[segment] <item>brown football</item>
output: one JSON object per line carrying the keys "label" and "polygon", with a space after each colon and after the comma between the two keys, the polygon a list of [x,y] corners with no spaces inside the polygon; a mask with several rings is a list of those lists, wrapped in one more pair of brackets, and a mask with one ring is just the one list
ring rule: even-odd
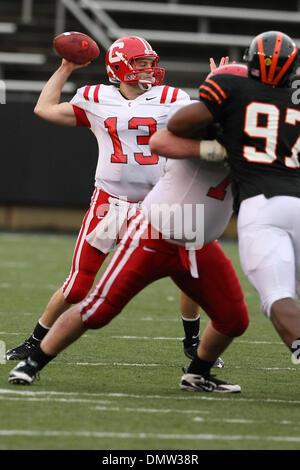
{"label": "brown football", "polygon": [[53,41],[53,45],[55,50],[61,57],[66,59],[71,62],[78,64],[84,64],[93,60],[98,57],[100,52],[97,43],[89,36],[85,34],[78,32],[70,31],[72,32],[65,32],[55,37]]}

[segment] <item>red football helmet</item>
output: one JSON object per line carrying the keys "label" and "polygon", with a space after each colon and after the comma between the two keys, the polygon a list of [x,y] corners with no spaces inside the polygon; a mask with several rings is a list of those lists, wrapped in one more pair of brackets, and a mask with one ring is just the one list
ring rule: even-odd
{"label": "red football helmet", "polygon": [[228,74],[237,75],[243,77],[248,77],[248,68],[246,65],[242,64],[229,64],[218,67],[211,72],[210,73],[207,78],[210,78],[218,74]]}
{"label": "red football helmet", "polygon": [[[131,36],[118,39],[111,45],[106,54],[105,63],[106,61],[106,68],[110,82],[115,83],[125,82],[126,83],[138,83],[142,85],[161,85],[163,81],[165,73],[165,69],[158,67],[159,57],[146,40],[136,36]],[[152,66],[145,68],[137,68],[135,60],[140,58],[153,58]],[[140,73],[151,73],[151,78],[145,79],[140,78]]]}

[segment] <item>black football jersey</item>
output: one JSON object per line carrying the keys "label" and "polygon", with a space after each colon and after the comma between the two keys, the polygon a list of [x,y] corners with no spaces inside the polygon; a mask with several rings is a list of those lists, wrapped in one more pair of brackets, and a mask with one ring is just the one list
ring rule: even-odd
{"label": "black football jersey", "polygon": [[234,198],[234,210],[237,211],[242,200],[262,193],[268,198],[278,195],[283,195],[300,197],[300,106],[295,99],[295,89],[273,87],[262,83],[252,78],[247,78],[226,74],[219,74],[205,80],[199,90],[199,97],[205,104],[214,117],[215,121],[220,123],[224,131],[223,144],[227,149],[229,164],[231,168],[233,181],[232,186]]}

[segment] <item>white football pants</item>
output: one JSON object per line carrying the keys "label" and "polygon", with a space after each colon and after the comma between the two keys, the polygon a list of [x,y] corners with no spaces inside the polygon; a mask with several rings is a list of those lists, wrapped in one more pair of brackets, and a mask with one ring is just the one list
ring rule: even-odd
{"label": "white football pants", "polygon": [[296,292],[300,300],[300,198],[287,196],[276,196],[268,199],[261,195],[245,199],[241,205],[238,217],[238,231],[240,260],[242,268],[249,281],[257,291],[260,297],[261,311],[269,318],[272,304],[277,300],[288,297],[295,298]]}

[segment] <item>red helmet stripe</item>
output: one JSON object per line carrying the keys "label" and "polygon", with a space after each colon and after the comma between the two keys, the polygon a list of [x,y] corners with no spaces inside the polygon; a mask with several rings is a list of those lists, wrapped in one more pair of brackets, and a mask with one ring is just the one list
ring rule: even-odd
{"label": "red helmet stripe", "polygon": [[263,46],[262,35],[259,35],[257,38],[258,53],[259,57],[260,66],[261,76],[261,80],[262,82],[266,82],[267,79],[266,72],[265,58]]}
{"label": "red helmet stripe", "polygon": [[282,33],[278,32],[276,38],[273,52],[272,56],[272,60],[267,80],[270,84],[273,80],[274,76],[279,57],[282,41]]}
{"label": "red helmet stripe", "polygon": [[295,44],[294,47],[294,48],[290,56],[275,78],[272,83],[274,85],[278,84],[282,77],[285,73],[295,58],[297,54],[297,48]]}
{"label": "red helmet stripe", "polygon": [[146,49],[152,50],[152,48],[150,44],[144,39],[138,36],[135,37],[139,40],[140,40],[145,48]]}

